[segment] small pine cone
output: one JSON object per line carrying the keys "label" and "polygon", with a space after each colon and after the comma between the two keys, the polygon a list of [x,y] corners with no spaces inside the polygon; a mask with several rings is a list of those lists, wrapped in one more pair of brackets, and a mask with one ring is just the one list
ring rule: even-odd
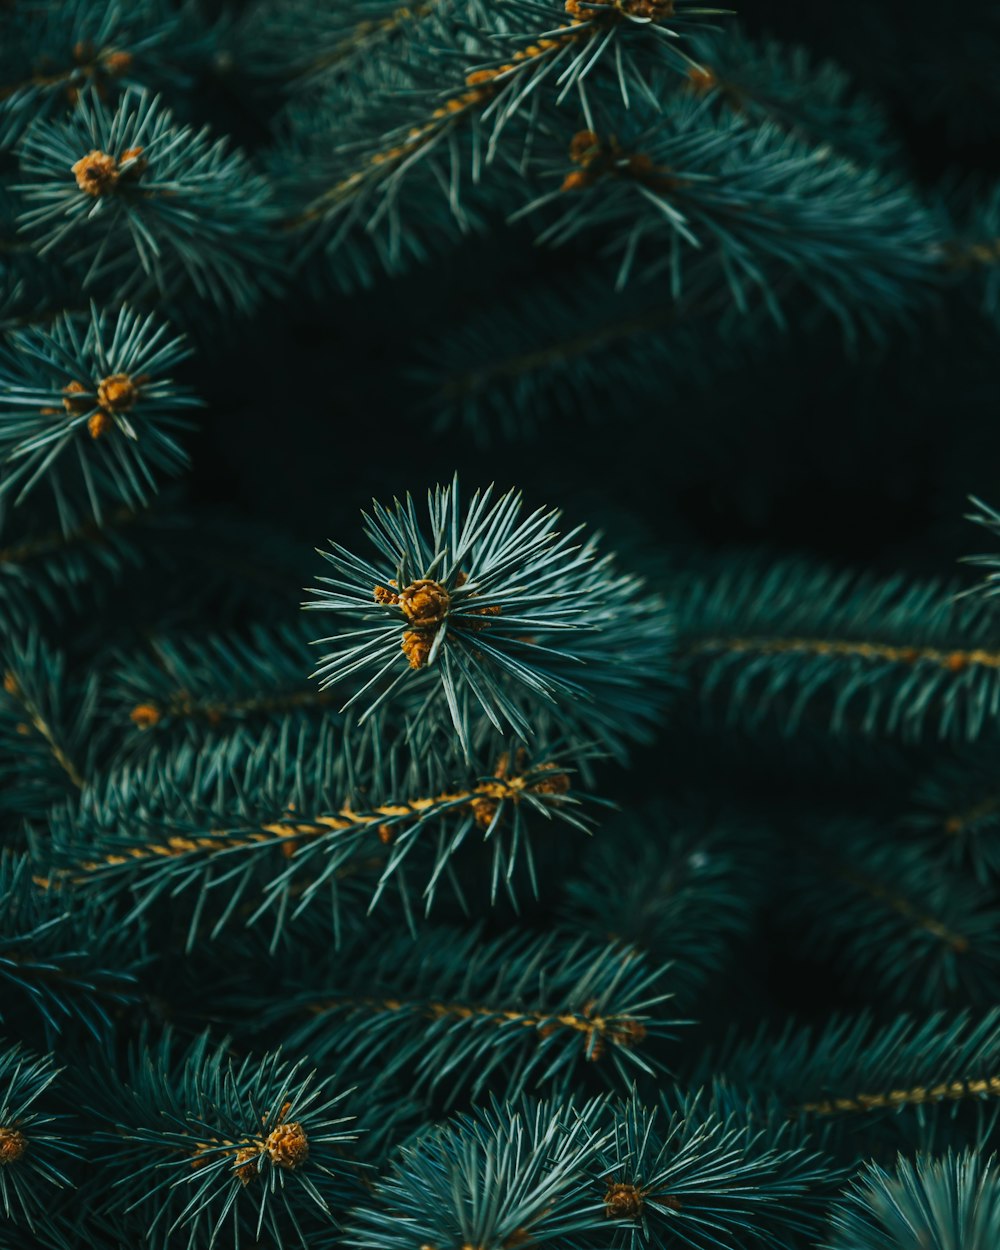
{"label": "small pine cone", "polygon": [[605,1034],[610,1042],[627,1049],[641,1044],[647,1038],[647,1030],[644,1024],[640,1021],[626,1017],[622,1017],[611,1022]]}
{"label": "small pine cone", "polygon": [[110,432],[114,427],[114,421],[110,413],[101,409],[91,415],[87,422],[87,427],[91,437],[96,440]]}
{"label": "small pine cone", "polygon": [[688,79],[691,90],[700,95],[706,95],[718,86],[718,77],[711,68],[698,65],[693,65],[688,71]]}
{"label": "small pine cone", "polygon": [[113,156],[94,149],[72,165],[71,170],[81,191],[96,198],[112,192],[117,184],[119,176],[118,163]]}
{"label": "small pine cone", "polygon": [[606,1216],[612,1219],[622,1219],[637,1220],[641,1215],[644,1204],[642,1195],[638,1188],[632,1184],[621,1182],[612,1182],[608,1184],[604,1200]]}
{"label": "small pine cone", "polygon": [[98,383],[97,398],[100,407],[110,412],[121,412],[131,410],[140,394],[132,378],[126,373],[118,373],[104,378]]}
{"label": "small pine cone", "polygon": [[161,711],[155,704],[149,703],[135,705],[129,714],[132,722],[141,730],[147,730],[158,724],[162,717]]}
{"label": "small pine cone", "polygon": [[309,1155],[308,1138],[301,1124],[293,1122],[278,1126],[269,1135],[266,1141],[267,1152],[275,1165],[284,1169],[294,1169],[305,1163]]}
{"label": "small pine cone", "polygon": [[399,593],[399,604],[410,623],[427,626],[440,623],[447,613],[451,602],[450,594],[444,586],[431,579],[421,579],[406,587]]}
{"label": "small pine cone", "polygon": [[401,647],[409,662],[410,667],[415,670],[422,668],[427,664],[432,644],[432,636],[420,631],[404,631]]}
{"label": "small pine cone", "polygon": [[78,381],[71,381],[63,390],[64,399],[63,406],[68,413],[78,415],[88,411],[94,406],[89,396],[88,388],[82,383]]}
{"label": "small pine cone", "polygon": [[259,1149],[252,1147],[245,1147],[236,1152],[234,1170],[244,1187],[248,1185],[257,1177],[259,1170]]}
{"label": "small pine cone", "polygon": [[23,1156],[27,1148],[27,1139],[18,1129],[11,1127],[0,1127],[0,1166],[5,1166],[16,1162]]}
{"label": "small pine cone", "polygon": [[601,148],[599,136],[594,132],[587,129],[576,133],[571,140],[569,150],[569,158],[574,164],[588,165],[596,156],[600,154]]}
{"label": "small pine cone", "polygon": [[134,60],[132,53],[127,51],[114,51],[109,53],[103,58],[102,65],[107,73],[115,77],[128,73]]}
{"label": "small pine cone", "polygon": [[373,597],[376,602],[384,606],[391,606],[399,603],[399,596],[397,592],[382,585],[376,585],[373,589]]}

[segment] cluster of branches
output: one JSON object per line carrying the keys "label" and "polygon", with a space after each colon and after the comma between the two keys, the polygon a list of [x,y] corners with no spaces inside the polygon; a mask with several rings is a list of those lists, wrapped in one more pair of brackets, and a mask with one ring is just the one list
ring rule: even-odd
{"label": "cluster of branches", "polygon": [[[294,612],[299,554],[234,540],[224,521],[152,502],[163,477],[183,471],[195,396],[183,371],[221,325],[305,279],[346,290],[441,256],[474,231],[563,250],[562,277],[490,302],[423,365],[440,416],[522,433],[555,392],[575,417],[605,385],[645,386],[725,340],[734,365],[790,319],[870,336],[951,300],[997,312],[997,196],[929,195],[912,182],[883,113],[832,66],[744,34],[697,0],[442,0],[321,5],[263,0],[232,26],[168,0],[14,0],[0,53],[0,1021],[1,1245],[288,1245],[510,1250],[526,1244],[794,1248],[819,1238],[837,1250],[996,1245],[1000,1214],[995,1164],[1000,949],[994,727],[1000,707],[994,602],[939,583],[849,576],[803,563],[680,562],[645,580],[548,508],[525,509],[517,491],[460,493],[458,480],[373,508],[323,552],[304,618]],[[763,916],[782,941],[816,957],[866,1014],[711,1048],[722,1005],[758,1018],[763,977],[752,969]],[[277,117],[246,154],[200,124],[198,80],[220,82]],[[821,819],[809,768],[817,757],[839,795]],[[232,573],[204,591],[212,550],[230,553]],[[872,804],[866,767],[884,783]]]}

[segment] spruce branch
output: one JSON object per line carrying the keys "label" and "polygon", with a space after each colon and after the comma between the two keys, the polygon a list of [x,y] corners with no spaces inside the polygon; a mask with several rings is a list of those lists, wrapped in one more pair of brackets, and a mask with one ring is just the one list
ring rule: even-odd
{"label": "spruce branch", "polygon": [[609,1107],[604,1115],[613,1125],[613,1138],[597,1152],[607,1217],[626,1226],[615,1231],[613,1245],[634,1250],[650,1245],[675,1244],[695,1250],[713,1250],[721,1244],[770,1247],[774,1250],[800,1244],[799,1239],[817,1233],[838,1172],[829,1156],[808,1146],[788,1121],[763,1128],[748,1123],[745,1116],[718,1108],[701,1090],[672,1107],[665,1097],[659,1107],[644,1106],[634,1094],[625,1104]]}
{"label": "spruce branch", "polygon": [[231,779],[220,774],[214,759],[182,748],[168,762],[156,757],[115,770],[84,793],[79,804],[52,815],[52,835],[62,873],[100,898],[131,897],[134,917],[161,901],[189,897],[187,948],[192,949],[204,926],[215,937],[236,919],[254,925],[270,914],[276,943],[285,925],[312,907],[326,907],[335,918],[343,902],[339,883],[375,859],[381,863],[370,907],[393,885],[408,904],[415,875],[428,911],[442,887],[455,885],[451,867],[460,853],[483,855],[492,897],[503,891],[514,896],[520,876],[536,884],[532,840],[558,823],[585,832],[591,823],[571,780],[575,765],[585,764],[587,753],[540,741],[536,757],[518,748],[457,764],[441,738],[382,741],[382,724],[370,721],[373,732],[351,733],[327,719],[316,728],[292,718],[284,730],[265,730]]}
{"label": "spruce branch", "polygon": [[96,729],[98,688],[93,676],[81,685],[67,677],[65,656],[48,646],[35,629],[19,638],[12,632],[0,647],[0,778],[4,782],[0,810],[30,817],[43,817],[59,793],[72,795],[80,790],[99,750],[100,736]]}
{"label": "spruce branch", "polygon": [[21,504],[41,483],[48,483],[66,536],[79,526],[78,513],[88,511],[101,526],[108,505],[136,509],[146,504],[157,487],[155,472],[176,473],[187,461],[173,431],[189,428],[183,412],[199,402],[170,378],[170,371],[189,354],[179,337],[169,337],[169,327],[153,315],[144,316],[123,306],[115,318],[92,305],[89,317],[62,316],[48,329],[16,330],[0,350],[0,493]]}
{"label": "spruce branch", "polygon": [[19,1008],[38,1013],[50,1037],[81,1023],[96,1038],[111,1026],[111,1012],[117,1005],[138,1002],[137,974],[145,959],[135,947],[135,933],[123,931],[114,914],[72,893],[35,880],[37,869],[30,858],[6,852],[0,854],[0,981],[5,985],[0,1021],[20,1018]]}
{"label": "spruce branch", "polygon": [[[669,620],[638,580],[615,573],[608,557],[598,559],[595,540],[579,542],[579,528],[561,536],[552,528],[560,514],[539,509],[520,521],[521,497],[512,491],[492,503],[492,489],[475,493],[463,509],[456,479],[450,487],[438,487],[428,496],[428,530],[410,496],[388,508],[375,502],[365,530],[378,555],[372,562],[337,544],[323,554],[337,574],[322,578],[306,608],[336,613],[351,628],[320,641],[339,645],[323,657],[317,670],[324,687],[339,682],[364,681],[344,707],[363,706],[362,721],[398,691],[417,684],[420,669],[432,672],[467,755],[476,736],[467,705],[502,733],[508,728],[530,740],[534,709],[556,706],[573,727],[585,725],[600,688],[618,687],[624,699],[622,724],[607,703],[602,709],[604,742],[631,736],[637,718],[653,716],[668,669]],[[573,703],[581,701],[584,709],[573,714]]]}
{"label": "spruce branch", "polygon": [[77,1146],[52,1129],[57,1118],[45,1111],[45,1099],[60,1074],[51,1057],[36,1057],[18,1045],[0,1044],[0,1212],[17,1226],[38,1227],[44,1223],[53,1191],[66,1186],[68,1181],[62,1170],[64,1160],[79,1153]]}
{"label": "spruce branch", "polygon": [[[544,94],[558,108],[568,96],[589,112],[589,93],[598,81],[626,106],[633,97],[656,98],[649,80],[663,64],[685,71],[694,63],[683,48],[684,39],[723,12],[689,0],[628,0],[552,3],[547,0],[500,0],[466,25],[456,22],[432,23],[433,37],[416,39],[386,75],[390,89],[365,91],[360,107],[353,108],[340,90],[331,92],[324,109],[290,111],[274,171],[290,205],[287,227],[307,238],[307,255],[320,246],[335,261],[334,276],[343,286],[371,280],[373,266],[397,271],[439,244],[483,225],[484,216],[513,211],[524,198],[521,147],[531,132],[537,100]],[[342,120],[340,142],[331,150],[321,118],[327,109]],[[478,191],[488,170],[489,195]],[[426,200],[426,211],[413,212],[418,201]],[[410,217],[421,219],[417,231],[409,225]],[[442,66],[449,70],[442,86]]]}
{"label": "spruce branch", "polygon": [[753,38],[737,23],[727,23],[722,31],[696,34],[691,41],[692,55],[697,64],[688,70],[688,90],[696,96],[710,96],[718,107],[757,121],[767,121],[813,146],[827,145],[861,165],[889,170],[900,167],[904,158],[899,140],[891,128],[888,114],[877,96],[862,92],[844,67],[830,60],[818,60],[807,47],[784,43],[768,37]]}
{"label": "spruce branch", "polygon": [[690,1085],[716,1081],[720,1093],[757,1107],[759,1112],[801,1117],[804,1122],[832,1128],[852,1158],[865,1149],[858,1141],[861,1133],[870,1150],[889,1142],[908,1149],[929,1147],[944,1134],[968,1141],[971,1133],[985,1142],[996,1126],[996,1100],[1000,1095],[1000,1012],[993,1009],[975,1015],[964,1011],[939,1012],[922,1017],[901,1015],[880,1026],[869,1014],[837,1018],[818,1030],[790,1025],[776,1034],[765,1028],[747,1041],[732,1040],[723,1050],[706,1055],[687,1076]]}
{"label": "spruce branch", "polygon": [[943,859],[960,868],[968,868],[982,885],[991,886],[1000,871],[1000,786],[995,749],[988,740],[973,750],[965,750],[958,758],[937,760],[915,786],[897,820],[897,827],[907,839],[918,838],[921,844],[937,848]]}
{"label": "spruce branch", "polygon": [[810,722],[835,734],[889,735],[913,742],[935,737],[971,741],[988,734],[1000,703],[1000,652],[995,649],[996,624],[990,604],[957,598],[952,587],[931,581],[917,582],[899,577],[879,579],[790,562],[726,569],[716,576],[678,580],[676,599],[679,668],[690,678],[709,717],[719,712],[727,723],[754,727],[773,720],[789,735]]}
{"label": "spruce branch", "polygon": [[211,39],[192,3],[175,5],[166,0],[131,0],[127,6],[115,0],[35,0],[29,5],[15,5],[5,19],[5,36],[0,52],[0,148],[10,147],[36,118],[63,114],[78,103],[82,91],[91,88],[104,101],[131,87],[161,83],[174,89],[189,85],[192,64],[207,57]]}
{"label": "spruce branch", "polygon": [[291,94],[329,90],[332,81],[344,81],[353,93],[376,76],[387,58],[402,59],[411,40],[425,37],[424,27],[441,22],[483,21],[486,7],[480,0],[423,0],[405,5],[398,0],[349,0],[332,8],[319,7],[305,0],[264,0],[250,7],[234,33],[232,57],[241,70],[274,89]]}
{"label": "spruce branch", "polygon": [[1000,983],[1000,915],[992,892],[975,883],[959,868],[946,865],[948,848],[943,837],[934,843],[899,845],[878,822],[844,818],[828,821],[818,829],[800,829],[787,847],[791,865],[777,910],[805,949],[827,959],[874,1001],[910,1008],[921,1002],[931,1007],[957,1003],[985,1006],[995,1001]]}
{"label": "spruce branch", "polygon": [[938,240],[936,222],[910,187],[876,169],[833,154],[826,145],[812,146],[768,120],[755,123],[741,114],[717,111],[710,100],[662,87],[656,103],[552,118],[539,125],[528,174],[537,185],[553,187],[517,210],[512,219],[539,218],[538,241],[555,247],[591,240],[603,255],[618,258],[617,286],[622,287],[638,269],[648,281],[659,277],[675,296],[683,292],[685,264],[693,250],[716,257],[719,278],[740,310],[761,299],[780,324],[784,286],[806,284],[812,296],[852,333],[856,324],[876,331],[885,319],[926,304],[939,280],[932,249]]}
{"label": "spruce branch", "polygon": [[113,1061],[101,1087],[83,1094],[103,1124],[96,1134],[102,1148],[101,1163],[116,1168],[117,1184],[102,1197],[109,1211],[121,1217],[138,1208],[146,1219],[155,1245],[211,1246],[228,1239],[236,1246],[264,1235],[280,1246],[290,1240],[306,1246],[307,1232],[333,1224],[337,1206],[355,1192],[357,1173],[342,1152],[355,1138],[343,1108],[344,1091],[334,1092],[331,1082],[282,1059],[278,1052],[235,1060],[224,1045],[213,1044],[205,1034],[181,1051],[168,1032],[155,1044],[147,1037],[129,1054],[127,1070],[120,1078]]}
{"label": "spruce branch", "polygon": [[176,124],[159,97],[129,89],[113,112],[91,91],[84,93],[78,107],[65,122],[35,121],[18,148],[24,180],[17,189],[30,207],[21,216],[22,229],[35,241],[42,256],[53,254],[82,271],[84,287],[111,283],[119,298],[173,292],[180,274],[199,297],[221,308],[249,309],[262,291],[275,289],[269,188],[240,151],[228,151],[226,139],[211,141],[207,128],[197,131]]}
{"label": "spruce branch", "polygon": [[212,760],[219,774],[224,776],[252,755],[263,728],[287,724],[289,715],[340,721],[336,710],[341,699],[336,690],[320,691],[309,681],[308,644],[312,634],[300,620],[290,624],[253,626],[248,630],[208,634],[167,634],[152,638],[144,648],[117,653],[107,680],[107,716],[119,733],[118,763],[152,755],[170,760],[182,749],[198,753],[200,774],[207,779],[213,775]]}
{"label": "spruce branch", "polygon": [[749,932],[754,904],[762,895],[765,857],[760,837],[733,812],[715,812],[692,803],[688,807],[658,802],[614,818],[589,845],[579,869],[566,882],[560,920],[570,932],[588,932],[670,964],[669,982],[684,1003],[729,961],[740,938]]}
{"label": "spruce branch", "polygon": [[464,1094],[478,1099],[499,1080],[509,1098],[551,1083],[564,1093],[580,1081],[583,1067],[622,1091],[641,1075],[662,1070],[660,1043],[673,1038],[677,1024],[670,1007],[670,970],[634,952],[562,931],[541,935],[513,932],[487,939],[478,928],[467,932],[423,927],[416,936],[386,937],[374,950],[365,931],[332,959],[285,975],[286,990],[271,1019],[291,1030],[289,1045],[316,1062],[366,1074],[377,1085],[387,1083],[451,1103]]}
{"label": "spruce branch", "polygon": [[1000,1236],[1000,1177],[996,1155],[969,1148],[960,1153],[950,1151],[939,1157],[918,1155],[914,1160],[899,1155],[891,1171],[874,1162],[867,1164],[842,1200],[833,1207],[830,1216],[829,1250],[901,1250],[919,1247],[923,1250],[989,1250]]}
{"label": "spruce branch", "polygon": [[491,1104],[432,1129],[400,1149],[393,1167],[375,1188],[369,1201],[352,1212],[345,1243],[361,1250],[412,1250],[413,1245],[444,1247],[470,1245],[489,1250],[510,1250],[527,1242],[567,1250],[606,1224],[604,1205],[594,1187],[591,1173],[598,1149],[608,1135],[592,1128],[593,1104],[541,1103],[526,1099],[513,1105]]}

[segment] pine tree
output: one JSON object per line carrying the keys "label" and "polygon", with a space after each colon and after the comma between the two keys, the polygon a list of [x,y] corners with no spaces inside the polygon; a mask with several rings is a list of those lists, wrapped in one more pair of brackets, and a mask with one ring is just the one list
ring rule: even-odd
{"label": "pine tree", "polygon": [[744,13],[692,0],[117,0],[0,0],[0,1250],[293,1250],[602,1250],[994,1250],[1000,1240],[1000,773],[1000,646],[995,341],[1000,315],[999,22],[985,3],[952,15],[912,2],[829,15],[766,0]]}

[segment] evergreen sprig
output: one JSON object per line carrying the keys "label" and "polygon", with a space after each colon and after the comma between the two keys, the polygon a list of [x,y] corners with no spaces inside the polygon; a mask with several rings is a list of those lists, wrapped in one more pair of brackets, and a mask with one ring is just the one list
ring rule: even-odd
{"label": "evergreen sprig", "polygon": [[36,1057],[19,1045],[0,1044],[0,1212],[17,1226],[26,1225],[30,1229],[43,1224],[55,1190],[65,1187],[69,1182],[62,1169],[65,1160],[79,1153],[77,1145],[52,1129],[57,1117],[46,1111],[45,1097],[60,1073],[50,1056]]}
{"label": "evergreen sprig", "polygon": [[16,1021],[26,1032],[31,1014],[37,1013],[50,1037],[81,1024],[97,1038],[111,1025],[112,1014],[120,1005],[135,1003],[140,999],[137,974],[145,960],[134,932],[123,931],[115,915],[70,892],[60,891],[53,882],[34,880],[34,866],[30,858],[3,851],[0,855],[0,981],[4,986],[0,1019],[8,1028]]}
{"label": "evergreen sprig", "polygon": [[[512,491],[492,502],[492,489],[475,493],[463,509],[457,481],[436,489],[428,496],[428,528],[410,496],[388,508],[376,503],[365,519],[366,534],[378,553],[376,562],[359,557],[335,542],[323,554],[337,574],[322,578],[306,608],[333,612],[355,627],[320,641],[339,645],[323,657],[317,670],[323,685],[364,680],[344,706],[363,704],[366,717],[424,669],[434,672],[457,735],[468,753],[475,734],[464,708],[466,700],[501,733],[508,727],[530,739],[534,708],[557,705],[578,724],[570,703],[594,699],[594,682],[620,686],[641,706],[655,701],[667,671],[670,623],[665,611],[647,611],[649,593],[640,581],[615,573],[608,557],[598,558],[595,540],[580,541],[579,527],[561,536],[553,528],[560,514],[539,509],[521,520],[522,498]],[[603,708],[608,733],[630,736],[630,719],[616,725]],[[654,642],[639,654],[629,638],[630,628],[639,643]],[[624,653],[611,638],[620,632]]]}
{"label": "evergreen sprig", "polygon": [[605,1220],[604,1206],[593,1186],[591,1173],[597,1150],[608,1135],[595,1132],[588,1122],[588,1108],[526,1100],[508,1107],[497,1102],[456,1118],[401,1148],[393,1167],[374,1189],[370,1200],[352,1214],[345,1242],[361,1250],[412,1250],[413,1245],[474,1245],[494,1250],[529,1239],[535,1244],[567,1250]]}
{"label": "evergreen sprig", "polygon": [[174,432],[190,427],[183,413],[200,402],[169,375],[190,353],[181,337],[172,337],[167,323],[124,306],[114,316],[92,305],[89,316],[62,315],[47,328],[25,328],[14,332],[0,350],[0,495],[20,503],[44,482],[50,489],[64,534],[78,527],[81,514],[89,513],[100,526],[109,507],[141,508],[157,488],[156,473],[177,473],[188,459]]}
{"label": "evergreen sprig", "polygon": [[240,150],[230,150],[226,139],[211,140],[209,131],[176,124],[160,97],[130,88],[112,112],[92,90],[84,93],[78,106],[65,121],[35,120],[18,148],[24,180],[17,187],[28,206],[20,221],[42,256],[52,255],[79,268],[85,288],[101,284],[126,297],[183,295],[185,281],[198,297],[222,308],[249,309],[263,290],[274,289],[274,257],[269,188]]}
{"label": "evergreen sprig", "polygon": [[101,1089],[80,1094],[106,1125],[98,1131],[103,1165],[115,1169],[116,1184],[102,1194],[109,1211],[125,1221],[135,1211],[156,1245],[212,1246],[221,1240],[255,1240],[264,1235],[280,1244],[287,1239],[305,1244],[311,1222],[330,1226],[337,1208],[357,1187],[357,1172],[343,1156],[354,1136],[342,1105],[347,1092],[273,1053],[237,1059],[205,1034],[181,1050],[169,1032],[153,1045],[147,1037],[129,1054],[127,1071],[119,1079],[113,1060]]}
{"label": "evergreen sprig", "polygon": [[675,298],[683,291],[686,262],[691,250],[716,257],[718,284],[726,284],[737,307],[744,310],[760,298],[781,322],[784,292],[806,282],[812,296],[850,329],[858,322],[875,331],[890,317],[926,301],[937,278],[933,246],[937,240],[934,218],[899,179],[809,144],[767,119],[750,125],[741,112],[715,110],[711,99],[673,92],[666,83],[656,93],[656,106],[615,107],[542,126],[533,150],[538,185],[557,184],[514,214],[540,216],[539,241],[555,246],[593,240],[603,254],[618,257],[618,287],[640,270],[644,281],[660,279]]}
{"label": "evergreen sprig", "polygon": [[867,1164],[845,1198],[832,1209],[828,1250],[990,1250],[1000,1235],[1000,1183],[996,1156],[967,1150],[911,1159],[900,1156],[891,1171],[875,1163]]}
{"label": "evergreen sprig", "polygon": [[189,899],[187,943],[192,948],[201,933],[217,935],[238,918],[253,925],[271,917],[276,942],[287,922],[311,908],[325,908],[336,919],[343,903],[342,881],[373,861],[379,866],[368,901],[372,906],[392,885],[409,902],[415,876],[428,909],[445,885],[460,890],[450,870],[460,853],[481,854],[491,897],[516,891],[519,879],[534,883],[533,830],[549,832],[557,823],[579,833],[592,823],[574,779],[575,770],[586,766],[587,754],[556,742],[537,742],[535,755],[508,743],[468,762],[454,759],[439,737],[412,735],[425,749],[412,754],[405,739],[381,741],[384,722],[372,720],[366,730],[349,732],[330,720],[313,727],[293,717],[277,729],[264,730],[231,776],[220,775],[215,752],[203,759],[183,747],[167,763],[155,756],[115,769],[82,794],[80,803],[52,814],[52,839],[63,872],[99,898],[131,898],[136,917],[159,901]]}
{"label": "evergreen sprig", "polygon": [[838,1170],[829,1157],[795,1134],[788,1122],[761,1127],[747,1123],[747,1117],[715,1107],[701,1091],[672,1108],[665,1098],[659,1107],[646,1107],[635,1095],[624,1105],[610,1108],[614,1138],[598,1150],[606,1216],[627,1226],[614,1234],[614,1245],[639,1250],[648,1245],[674,1244],[697,1250],[712,1250],[721,1245],[791,1250],[820,1229],[826,1203],[834,1187]]}
{"label": "evergreen sprig", "polygon": [[708,716],[754,728],[770,721],[790,735],[809,724],[836,734],[884,735],[910,741],[946,739],[971,741],[989,733],[1000,706],[1000,653],[995,652],[996,620],[989,602],[957,599],[957,587],[900,577],[876,578],[795,562],[779,562],[766,567],[752,560],[705,575],[679,578],[676,584],[678,667],[688,675]]}
{"label": "evergreen sprig", "polygon": [[87,88],[95,90],[103,100],[131,87],[161,83],[175,88],[189,85],[193,60],[207,57],[209,41],[200,14],[188,0],[176,6],[167,0],[132,0],[125,6],[118,0],[40,0],[29,7],[14,5],[5,17],[4,41],[0,51],[0,149],[10,146],[36,118],[68,112]]}
{"label": "evergreen sprig", "polygon": [[387,936],[377,949],[369,950],[363,933],[332,959],[285,976],[286,992],[272,1017],[290,1031],[290,1044],[322,1065],[330,1063],[423,1093],[452,1101],[465,1092],[478,1100],[498,1076],[511,1098],[546,1083],[566,1091],[584,1067],[621,1090],[642,1074],[661,1070],[663,1042],[672,1038],[678,1022],[670,1004],[671,971],[636,952],[559,932],[541,935],[510,933],[487,939],[478,931],[422,927],[417,935]]}

